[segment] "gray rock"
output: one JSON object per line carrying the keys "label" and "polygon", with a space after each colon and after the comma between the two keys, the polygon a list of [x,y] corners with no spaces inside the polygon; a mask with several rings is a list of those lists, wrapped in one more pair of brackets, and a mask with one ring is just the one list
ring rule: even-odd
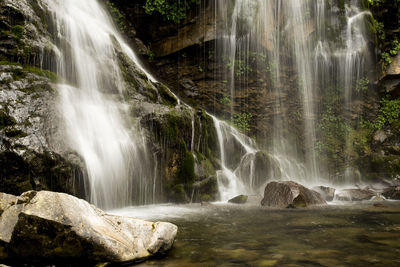
{"label": "gray rock", "polygon": [[382,143],[387,139],[387,136],[384,131],[380,130],[378,130],[374,135],[374,141]]}
{"label": "gray rock", "polygon": [[41,260],[82,260],[98,262],[123,262],[144,259],[156,254],[165,252],[172,247],[178,228],[173,224],[161,222],[156,223],[125,217],[110,215],[82,200],[67,194],[44,191],[28,191],[18,197],[16,203],[7,207],[0,218],[0,260],[30,259]]}
{"label": "gray rock", "polygon": [[400,54],[393,59],[392,63],[391,63],[386,71],[387,74],[390,75],[400,75]]}
{"label": "gray rock", "polygon": [[342,190],[336,194],[335,199],[341,201],[357,201],[370,200],[376,195],[372,191],[364,189],[346,189]]}
{"label": "gray rock", "polygon": [[295,207],[305,207],[313,205],[322,205],[326,204],[326,202],[321,195],[317,192],[309,189],[297,183],[290,181],[286,181],[284,182],[272,182],[268,183],[265,189],[264,193],[264,197],[260,204],[263,206],[276,207],[283,208],[287,207],[291,204]]}
{"label": "gray rock", "polygon": [[320,193],[323,198],[327,201],[332,201],[334,198],[336,189],[334,188],[323,186],[316,186],[318,187],[313,187],[312,189],[317,192]]}

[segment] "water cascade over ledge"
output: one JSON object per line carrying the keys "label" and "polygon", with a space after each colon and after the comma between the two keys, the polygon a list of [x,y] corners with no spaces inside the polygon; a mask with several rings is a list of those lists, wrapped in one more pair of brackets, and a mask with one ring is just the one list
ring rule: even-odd
{"label": "water cascade over ledge", "polygon": [[[57,62],[57,72],[65,82],[59,85],[60,93],[60,107],[63,114],[67,140],[70,147],[82,156],[87,167],[90,192],[90,201],[99,207],[108,208],[153,202],[152,189],[154,176],[152,172],[153,159],[148,153],[140,130],[133,121],[128,121],[127,108],[124,104],[124,81],[117,57],[117,49],[121,50],[140,70],[145,71],[138,62],[134,53],[123,40],[113,25],[109,17],[97,0],[43,0],[44,3],[52,13],[57,37],[56,44],[60,52]],[[148,74],[150,81],[155,79]]]}
{"label": "water cascade over ledge", "polygon": [[[367,26],[371,13],[362,9],[362,1],[353,0],[340,6],[331,1],[321,0],[299,0],[295,1],[275,0],[237,0],[229,3],[219,0],[216,4],[217,29],[218,39],[216,43],[217,57],[225,67],[225,78],[227,82],[230,101],[231,116],[247,111],[241,99],[255,79],[252,75],[265,82],[262,89],[266,99],[263,107],[269,126],[261,136],[268,141],[263,146],[279,163],[281,174],[280,179],[297,181],[309,184],[328,182],[330,176],[326,162],[321,161],[320,153],[323,148],[324,123],[331,122],[340,127],[355,127],[358,122],[351,117],[351,113],[360,112],[352,110],[352,101],[355,95],[360,96],[356,85],[370,78],[370,66],[373,61],[373,47]],[[350,137],[344,134],[346,157],[340,165],[341,168],[352,168],[351,156],[353,152]],[[326,103],[332,99],[338,99],[336,104]],[[327,95],[332,91],[336,91],[335,96]]]}

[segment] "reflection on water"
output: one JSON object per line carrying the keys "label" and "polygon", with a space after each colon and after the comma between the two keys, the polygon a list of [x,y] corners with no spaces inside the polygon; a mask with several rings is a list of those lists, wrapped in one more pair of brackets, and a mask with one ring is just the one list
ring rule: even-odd
{"label": "reflection on water", "polygon": [[163,258],[150,260],[138,266],[400,266],[400,202],[368,202],[355,205],[331,205],[323,208],[301,209],[266,209],[258,207],[219,204],[206,206],[194,205],[186,205],[178,206],[166,205],[126,208],[122,210],[112,211],[118,214],[152,220],[167,220],[176,224],[179,228],[177,239],[172,250]]}

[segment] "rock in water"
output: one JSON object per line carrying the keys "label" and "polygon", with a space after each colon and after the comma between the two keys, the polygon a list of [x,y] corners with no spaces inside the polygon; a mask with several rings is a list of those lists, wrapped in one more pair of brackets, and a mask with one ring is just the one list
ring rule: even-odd
{"label": "rock in water", "polygon": [[240,204],[245,204],[247,202],[248,198],[248,196],[244,195],[240,195],[238,196],[237,196],[233,198],[228,201],[229,203]]}
{"label": "rock in water", "polygon": [[284,182],[272,182],[268,183],[265,189],[264,193],[264,197],[262,201],[261,200],[261,205],[266,206],[283,208],[287,207],[291,204],[295,207],[306,207],[312,205],[323,205],[327,203],[318,192],[309,189],[297,183],[290,181],[286,181]]}
{"label": "rock in water", "polygon": [[356,201],[371,200],[375,195],[374,193],[369,190],[365,189],[345,189],[343,190],[342,190],[336,194],[336,199],[340,201]]}
{"label": "rock in water", "polygon": [[6,207],[0,218],[0,260],[19,260],[29,261],[34,260],[39,261],[80,260],[96,262],[122,262],[135,261],[147,258],[157,253],[163,253],[172,247],[178,228],[173,224],[161,222],[156,223],[125,217],[110,215],[106,213],[85,201],[67,194],[44,191],[28,191],[19,196],[13,204]]}
{"label": "rock in water", "polygon": [[399,200],[400,200],[400,186],[395,186],[390,188],[389,188],[385,190],[385,191],[381,194],[388,199]]}
{"label": "rock in water", "polygon": [[333,201],[335,194],[336,189],[334,188],[322,186],[316,186],[318,187],[313,187],[312,189],[317,192],[320,193],[323,198],[327,201]]}

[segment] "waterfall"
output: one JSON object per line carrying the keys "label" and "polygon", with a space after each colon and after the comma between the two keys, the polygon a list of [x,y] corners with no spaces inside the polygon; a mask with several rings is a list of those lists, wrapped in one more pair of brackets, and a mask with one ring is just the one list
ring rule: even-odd
{"label": "waterfall", "polygon": [[[316,148],[320,141],[318,134],[318,122],[325,107],[321,104],[330,87],[341,87],[338,98],[343,99],[341,119],[349,121],[348,116],[357,82],[367,75],[368,70],[366,66],[371,60],[373,52],[368,48],[366,21],[370,13],[362,9],[362,1],[353,0],[341,6],[333,1],[321,0],[238,0],[230,2],[220,0],[216,1],[217,30],[218,38],[216,42],[218,56],[221,60],[221,65],[225,66],[225,78],[229,87],[232,114],[244,112],[241,103],[235,102],[240,90],[246,90],[249,86],[249,76],[251,72],[266,81],[263,89],[265,97],[264,109],[273,111],[268,114],[270,126],[263,135],[269,141],[261,148],[268,151],[278,162],[282,172],[282,179],[312,184],[320,183],[325,180],[325,166],[319,159]],[[347,136],[347,148],[351,151],[351,145]]]}
{"label": "waterfall", "polygon": [[145,142],[138,126],[132,126],[133,122],[128,115],[128,107],[125,103],[123,95],[125,89],[123,75],[118,63],[117,49],[121,49],[139,69],[143,71],[152,82],[156,80],[147,73],[138,61],[134,53],[122,39],[106,12],[97,0],[42,0],[53,16],[56,44],[61,53],[57,61],[57,71],[64,82],[59,84],[60,100],[60,109],[64,118],[64,126],[66,130],[66,141],[72,150],[77,151],[83,158],[87,168],[90,191],[90,201],[96,205],[105,208],[112,208],[136,204],[154,203],[156,177],[151,166],[152,158],[147,152]]}
{"label": "waterfall", "polygon": [[[220,197],[220,201],[226,201],[240,194],[244,194],[251,195],[259,193],[259,188],[253,187],[254,175],[254,161],[257,150],[254,141],[250,138],[240,133],[234,128],[225,122],[218,120],[215,116],[209,115],[212,117],[216,131],[219,145],[221,170],[217,171],[217,178]],[[237,159],[239,155],[239,160]]]}

